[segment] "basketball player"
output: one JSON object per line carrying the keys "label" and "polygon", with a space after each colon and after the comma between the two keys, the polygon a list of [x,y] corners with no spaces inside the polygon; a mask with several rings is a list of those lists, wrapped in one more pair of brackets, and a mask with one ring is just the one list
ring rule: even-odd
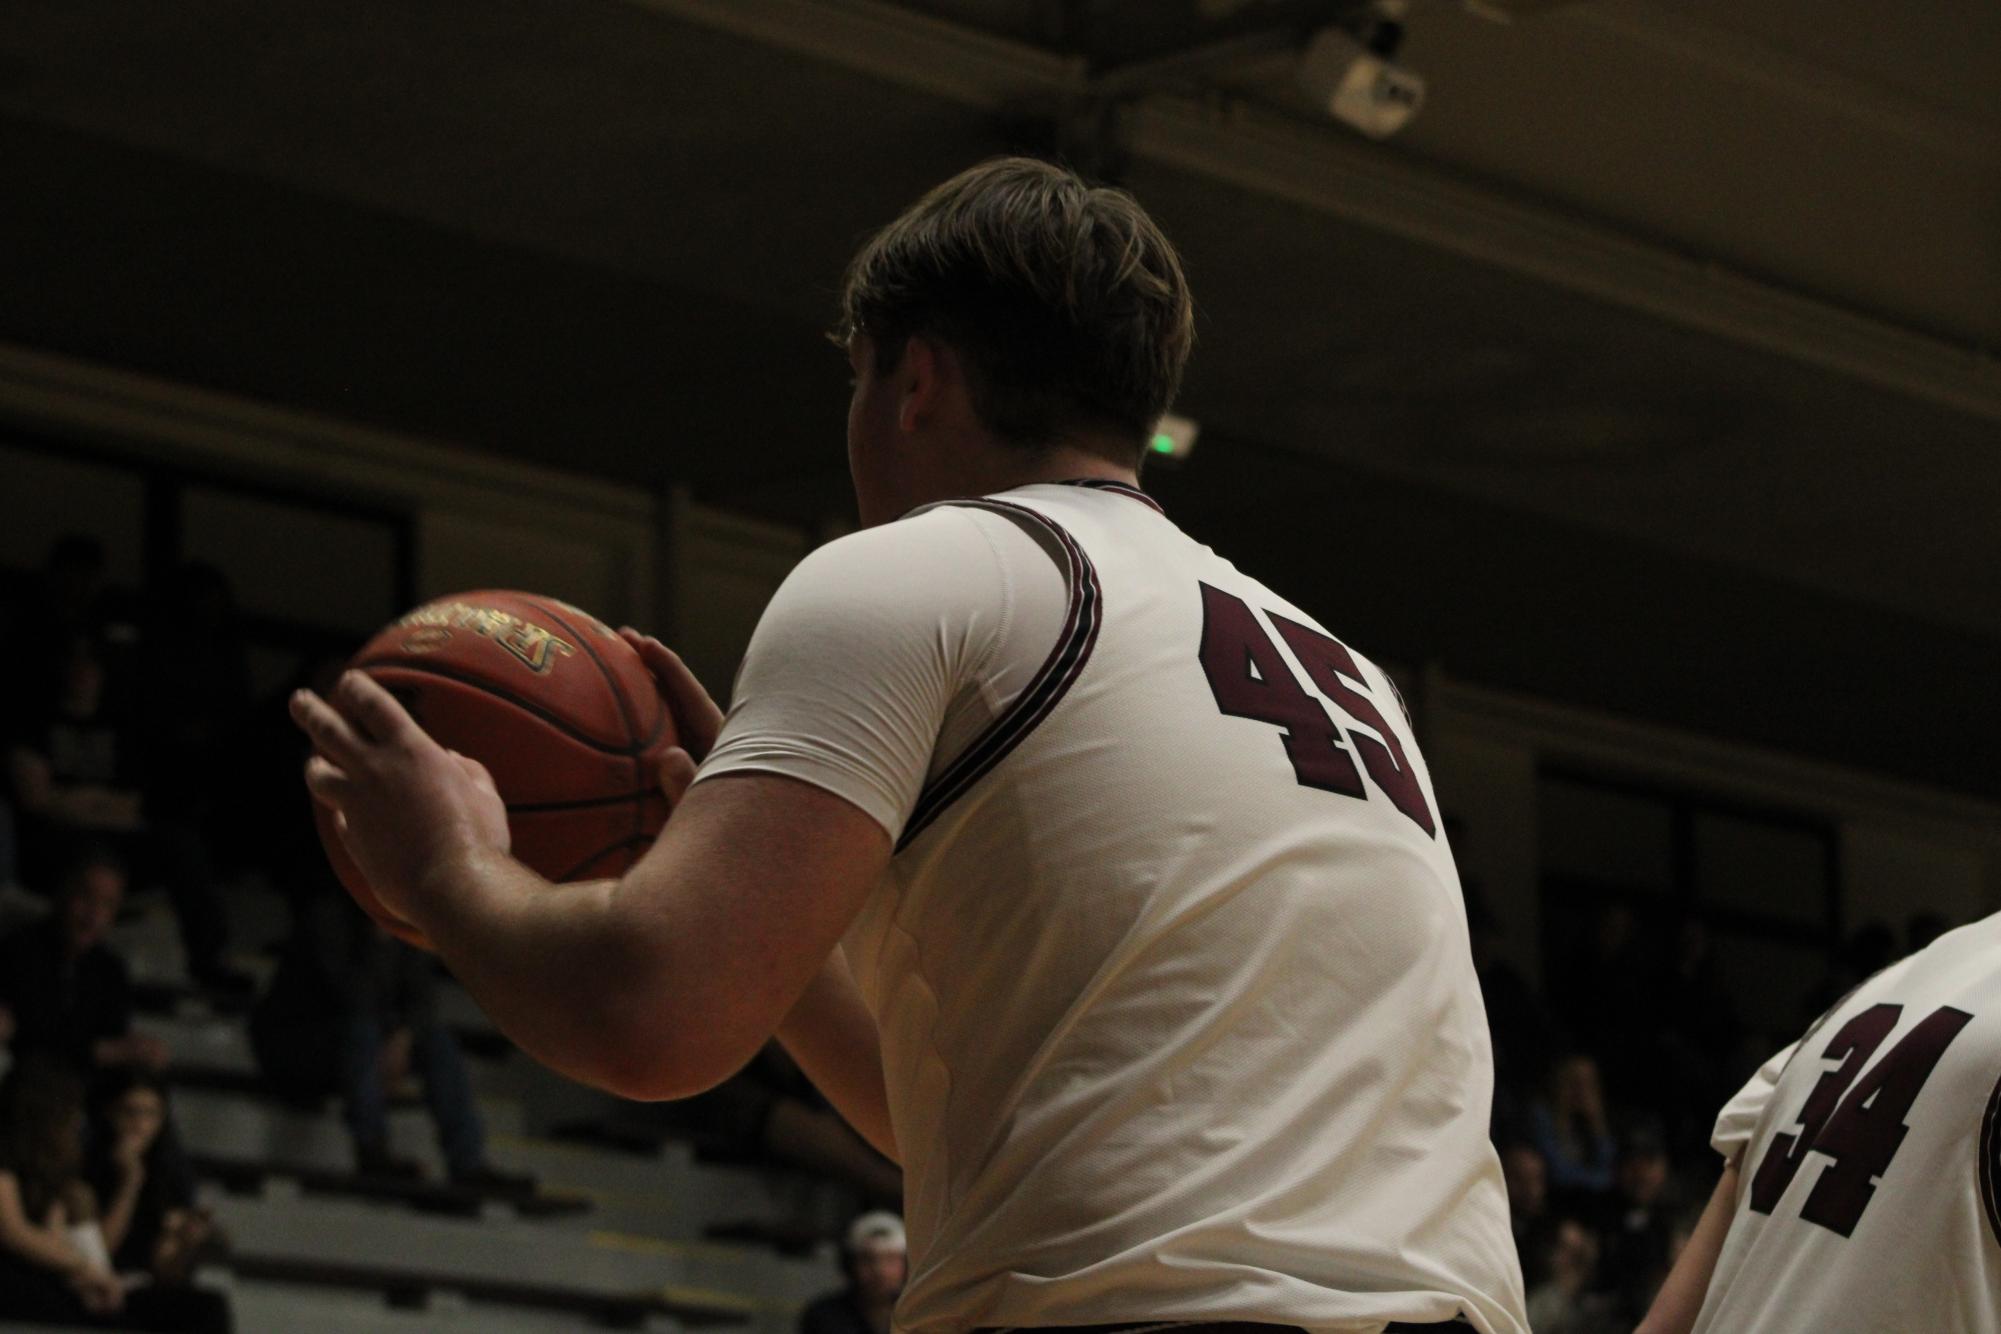
{"label": "basketball player", "polygon": [[2001,1333],[2001,1201],[1994,1176],[2001,1165],[2001,1016],[1995,1012],[2001,914],[1945,935],[1864,983],[1763,1068],[1721,1112],[1711,1141],[1727,1163],[1706,1211],[1642,1327],[1642,1334],[1741,1331],[1923,1331],[1927,1334]]}
{"label": "basketball player", "polygon": [[505,818],[481,771],[431,744],[386,693],[356,673],[295,710],[319,749],[307,781],[340,814],[357,861],[516,1041],[554,1067],[632,1097],[683,1097],[726,1078],[775,1033],[855,1127],[904,1166],[910,1267],[898,1330],[1280,1326],[1330,1332],[1464,1324],[1494,1334],[1526,1330],[1498,1160],[1486,1139],[1493,1068],[1458,882],[1427,772],[1389,680],[1310,617],[1185,535],[1136,484],[1149,431],[1173,398],[1193,336],[1190,300],[1175,252],[1134,200],[1029,159],[1000,159],[944,183],[866,245],[847,273],[842,334],[854,376],[847,445],[864,530],[817,550],[785,581],[756,630],[725,721],[670,652],[636,635],[702,767],[678,760],[666,780],[676,811],[652,851],[620,882],[554,890],[508,857]]}

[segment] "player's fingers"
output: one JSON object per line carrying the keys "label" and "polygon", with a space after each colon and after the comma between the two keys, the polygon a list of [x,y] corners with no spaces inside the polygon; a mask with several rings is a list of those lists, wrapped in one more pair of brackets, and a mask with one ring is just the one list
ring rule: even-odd
{"label": "player's fingers", "polygon": [[346,773],[323,756],[315,755],[308,760],[305,769],[305,782],[314,799],[331,808],[339,810],[350,790],[350,781]]}
{"label": "player's fingers", "polygon": [[640,634],[628,627],[619,632],[639,655],[655,679],[675,718],[680,740],[695,758],[704,756],[713,744],[724,719],[720,710],[680,657],[655,637]]}
{"label": "player's fingers", "polygon": [[663,753],[660,763],[661,785],[670,809],[676,808],[692,783],[698,766],[687,750],[675,746]]}
{"label": "player's fingers", "polygon": [[337,764],[352,767],[362,758],[365,743],[357,735],[348,721],[327,702],[309,690],[299,690],[294,693],[289,702],[291,716],[313,743],[317,751]]}
{"label": "player's fingers", "polygon": [[350,670],[343,673],[332,691],[332,702],[362,733],[379,742],[396,745],[411,744],[424,736],[401,703],[364,672]]}

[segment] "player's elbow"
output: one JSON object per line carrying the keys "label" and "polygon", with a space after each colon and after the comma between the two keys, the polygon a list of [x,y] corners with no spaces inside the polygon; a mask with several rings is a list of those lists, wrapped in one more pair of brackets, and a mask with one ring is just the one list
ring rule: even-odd
{"label": "player's elbow", "polygon": [[633,1101],[667,1101],[691,1097],[714,1088],[741,1070],[755,1054],[755,1044],[744,1050],[742,1043],[724,1040],[711,1033],[664,1030],[671,1026],[656,1024],[633,1026],[624,1033],[609,1034],[597,1053],[590,1082],[612,1094]]}

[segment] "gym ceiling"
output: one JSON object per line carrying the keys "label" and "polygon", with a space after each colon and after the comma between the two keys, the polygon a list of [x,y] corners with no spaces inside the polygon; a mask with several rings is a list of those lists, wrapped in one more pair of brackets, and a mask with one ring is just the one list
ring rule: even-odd
{"label": "gym ceiling", "polygon": [[[1737,706],[1724,732],[1793,747],[1826,728],[1840,695],[1739,707],[1718,682],[1674,693],[1673,675],[1781,668],[1802,653],[1836,676],[1947,680],[1919,734],[1936,753],[2001,663],[2001,29],[1990,0],[1940,0],[1891,12],[1868,0],[1412,3],[1396,59],[1426,81],[1425,105],[1401,134],[1377,143],[1330,119],[1294,82],[1297,47],[1320,27],[1361,22],[1357,5],[1316,0],[516,0],[12,1],[0,18],[1,342],[408,434],[655,487],[683,483],[706,501],[809,526],[844,512],[844,363],[820,338],[842,263],[858,239],[951,170],[1005,148],[1058,149],[1133,188],[1183,248],[1198,298],[1201,341],[1181,407],[1205,432],[1192,460],[1148,480],[1191,530],[1412,662],[1440,655],[1483,679],[1690,725]],[[1909,740],[1818,746],[1820,753],[1994,794],[1989,766],[1909,756]]]}

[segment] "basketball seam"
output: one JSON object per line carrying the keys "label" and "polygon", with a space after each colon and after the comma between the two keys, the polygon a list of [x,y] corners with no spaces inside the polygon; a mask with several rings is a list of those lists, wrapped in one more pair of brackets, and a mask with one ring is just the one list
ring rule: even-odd
{"label": "basketball seam", "polygon": [[[632,702],[628,699],[622,684],[590,643],[587,636],[572,625],[557,611],[544,604],[524,599],[572,635],[578,645],[590,658],[610,688],[632,747],[627,754],[636,791],[642,784],[640,757],[648,744],[639,737]],[[642,837],[645,819],[643,799],[634,799],[631,815],[632,837]],[[664,717],[665,704],[662,700],[661,710]]]}
{"label": "basketball seam", "polygon": [[638,735],[632,708],[621,683],[589,642],[587,636],[563,618],[560,613],[541,603],[528,602],[574,637],[578,645],[590,658],[610,687],[628,736],[632,743],[632,754],[637,755],[645,748]]}
{"label": "basketball seam", "polygon": [[507,687],[421,658],[403,657],[375,657],[355,662],[353,667],[363,670],[376,667],[404,669],[449,679],[481,690],[518,707],[544,721],[563,734],[603,754],[632,758],[637,754],[628,748],[607,744],[578,729],[566,719]]}

